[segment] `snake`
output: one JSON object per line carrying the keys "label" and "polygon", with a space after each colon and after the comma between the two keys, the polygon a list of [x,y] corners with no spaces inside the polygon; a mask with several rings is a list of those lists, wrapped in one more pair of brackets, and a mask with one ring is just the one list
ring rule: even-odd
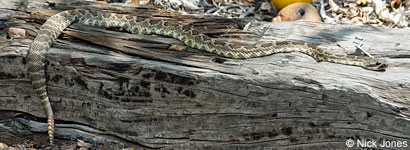
{"label": "snake", "polygon": [[172,24],[163,20],[154,22],[150,19],[129,15],[85,9],[74,9],[62,11],[50,17],[40,28],[36,36],[30,46],[26,57],[28,69],[28,74],[35,92],[38,96],[47,116],[47,131],[50,144],[53,145],[54,135],[54,116],[47,91],[45,69],[46,59],[45,55],[50,48],[52,44],[65,28],[74,23],[103,28],[121,28],[130,33],[147,35],[152,34],[164,36],[173,38],[183,42],[188,46],[224,57],[235,59],[243,59],[266,56],[278,53],[282,53],[299,52],[310,56],[318,62],[325,61],[333,63],[348,65],[359,66],[369,70],[382,71],[388,67],[387,63],[382,59],[346,55],[346,56],[332,54],[317,47],[316,45],[303,42],[287,42],[271,41],[268,45],[248,47],[241,46],[236,48],[231,47],[229,44],[217,44],[214,39],[202,34],[194,34],[193,29],[186,29],[181,25]]}

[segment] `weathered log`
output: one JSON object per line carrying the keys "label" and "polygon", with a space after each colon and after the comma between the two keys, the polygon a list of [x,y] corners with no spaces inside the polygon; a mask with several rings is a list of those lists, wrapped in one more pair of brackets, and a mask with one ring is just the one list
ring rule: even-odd
{"label": "weathered log", "polygon": [[[385,58],[390,64],[386,72],[375,72],[356,67],[322,62],[318,63],[308,56],[299,53],[281,54],[258,58],[242,60],[229,59],[190,48],[182,51],[170,50],[170,46],[182,43],[174,39],[152,35],[136,35],[115,30],[98,29],[77,24],[71,25],[54,44],[48,53],[47,78],[49,92],[56,119],[56,139],[82,139],[92,143],[117,146],[122,144],[136,148],[193,149],[320,149],[345,149],[347,139],[360,140],[375,140],[379,144],[384,140],[410,142],[410,61],[408,36],[410,31],[405,29],[391,29],[352,25],[336,25],[306,22],[282,22],[274,23],[252,22],[247,31],[241,30],[248,22],[223,18],[195,17],[145,8],[138,8],[135,15],[167,20],[192,26],[210,36],[228,37],[222,40],[246,45],[255,41],[290,40],[301,40],[317,44],[329,51],[341,54],[354,52],[354,37],[366,38],[365,47],[373,56]],[[27,9],[30,13],[35,14],[40,23],[29,22],[21,23],[30,20],[21,18],[10,22],[10,26],[26,28],[30,38],[10,39],[1,38],[0,56],[0,131],[23,136],[37,134],[43,135],[46,144],[45,114],[30,84],[25,66],[25,55],[36,31],[46,17],[52,14],[33,9]],[[75,6],[57,3],[58,8],[69,8]],[[109,8],[121,9],[117,5]]]}

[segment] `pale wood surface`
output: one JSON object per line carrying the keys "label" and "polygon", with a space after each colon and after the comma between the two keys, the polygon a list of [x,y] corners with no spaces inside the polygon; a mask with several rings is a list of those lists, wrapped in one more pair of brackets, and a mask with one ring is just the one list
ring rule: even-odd
{"label": "pale wood surface", "polygon": [[[221,18],[197,17],[188,18],[174,13],[158,11],[147,8],[138,8],[134,15],[154,14],[154,18],[164,18],[193,25],[201,25],[197,29],[206,33],[233,35],[237,34],[250,36],[239,40],[244,41],[301,40],[318,44],[324,49],[340,54],[353,53],[355,37],[365,38],[364,47],[372,56],[386,58],[390,66],[385,72],[369,71],[361,68],[323,62],[318,63],[308,56],[298,53],[280,54],[259,58],[240,60],[227,59],[189,48],[183,51],[169,50],[169,46],[182,43],[173,39],[159,36],[135,35],[117,31],[98,29],[77,24],[70,26],[54,44],[48,53],[48,88],[56,118],[56,137],[60,139],[80,138],[90,142],[116,144],[120,143],[142,148],[237,149],[274,148],[287,149],[291,148],[318,149],[346,148],[345,141],[350,138],[356,139],[393,140],[410,141],[410,45],[408,41],[410,33],[409,29],[391,29],[352,25],[336,25],[306,22],[252,23],[248,32],[239,30],[246,22]],[[34,120],[38,117],[44,118],[45,114],[42,109],[27,77],[24,58],[31,42],[38,28],[47,16],[62,10],[55,9],[44,11],[31,8],[27,12],[40,14],[35,17],[40,23],[19,18],[8,26],[26,28],[30,37],[12,40],[1,38],[0,55],[0,107],[1,113],[0,131],[25,135],[33,131],[46,136],[45,120]],[[121,9],[127,12],[132,8],[121,6],[94,6],[86,4],[82,7],[91,8],[96,7]],[[55,4],[60,8],[70,8],[77,5],[62,3]],[[1,12],[24,14],[24,12],[2,8]],[[9,113],[15,114],[32,115],[36,117],[10,117]],[[239,41],[232,37],[227,41]],[[207,30],[201,30],[205,24]],[[35,5],[30,0],[28,5]],[[259,37],[260,32],[266,35]],[[264,33],[263,27],[268,28]]]}

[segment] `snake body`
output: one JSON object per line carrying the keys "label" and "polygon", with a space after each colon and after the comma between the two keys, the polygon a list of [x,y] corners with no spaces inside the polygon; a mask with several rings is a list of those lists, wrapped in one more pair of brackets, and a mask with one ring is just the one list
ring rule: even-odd
{"label": "snake body", "polygon": [[378,59],[374,59],[362,57],[340,56],[328,53],[317,47],[307,43],[283,42],[273,42],[267,46],[246,47],[233,48],[228,45],[217,44],[210,38],[202,34],[193,34],[193,30],[184,29],[181,25],[173,25],[163,21],[152,22],[152,20],[122,14],[106,13],[98,11],[94,11],[83,9],[69,10],[63,11],[50,17],[41,27],[29,49],[27,57],[28,63],[28,73],[35,91],[39,97],[48,117],[47,125],[50,144],[53,144],[54,130],[54,117],[52,108],[49,99],[46,87],[45,65],[46,61],[45,54],[49,49],[54,41],[66,27],[75,22],[86,25],[106,28],[119,27],[131,33],[142,34],[152,34],[161,35],[174,38],[180,40],[190,47],[199,49],[225,57],[237,59],[242,59],[265,56],[278,53],[300,52],[309,55],[319,62],[324,61],[348,65],[360,66],[372,70],[383,70],[388,66]]}

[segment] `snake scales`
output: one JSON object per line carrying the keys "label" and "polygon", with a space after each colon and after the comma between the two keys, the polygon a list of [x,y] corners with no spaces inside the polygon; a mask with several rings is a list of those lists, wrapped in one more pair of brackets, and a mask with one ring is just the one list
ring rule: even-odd
{"label": "snake scales", "polygon": [[76,9],[61,12],[49,18],[41,27],[38,33],[30,47],[27,57],[28,63],[28,71],[34,90],[38,95],[47,114],[48,120],[47,125],[50,144],[53,144],[54,128],[54,117],[46,88],[45,63],[46,61],[45,54],[51,46],[53,42],[61,33],[66,27],[75,22],[86,25],[108,28],[115,27],[119,27],[131,33],[144,34],[156,34],[175,38],[183,42],[188,46],[226,57],[238,59],[242,59],[265,56],[278,53],[300,52],[309,55],[319,62],[324,61],[348,65],[360,66],[372,70],[384,70],[388,65],[379,59],[351,56],[339,56],[328,53],[314,46],[307,43],[281,42],[272,42],[269,46],[247,48],[243,47],[237,48],[233,48],[228,45],[215,44],[213,40],[203,34],[194,35],[192,30],[186,30],[181,26],[171,25],[164,21],[154,23],[148,19],[139,18],[135,16],[123,15],[111,13],[105,13],[97,11],[92,11],[84,9]]}

